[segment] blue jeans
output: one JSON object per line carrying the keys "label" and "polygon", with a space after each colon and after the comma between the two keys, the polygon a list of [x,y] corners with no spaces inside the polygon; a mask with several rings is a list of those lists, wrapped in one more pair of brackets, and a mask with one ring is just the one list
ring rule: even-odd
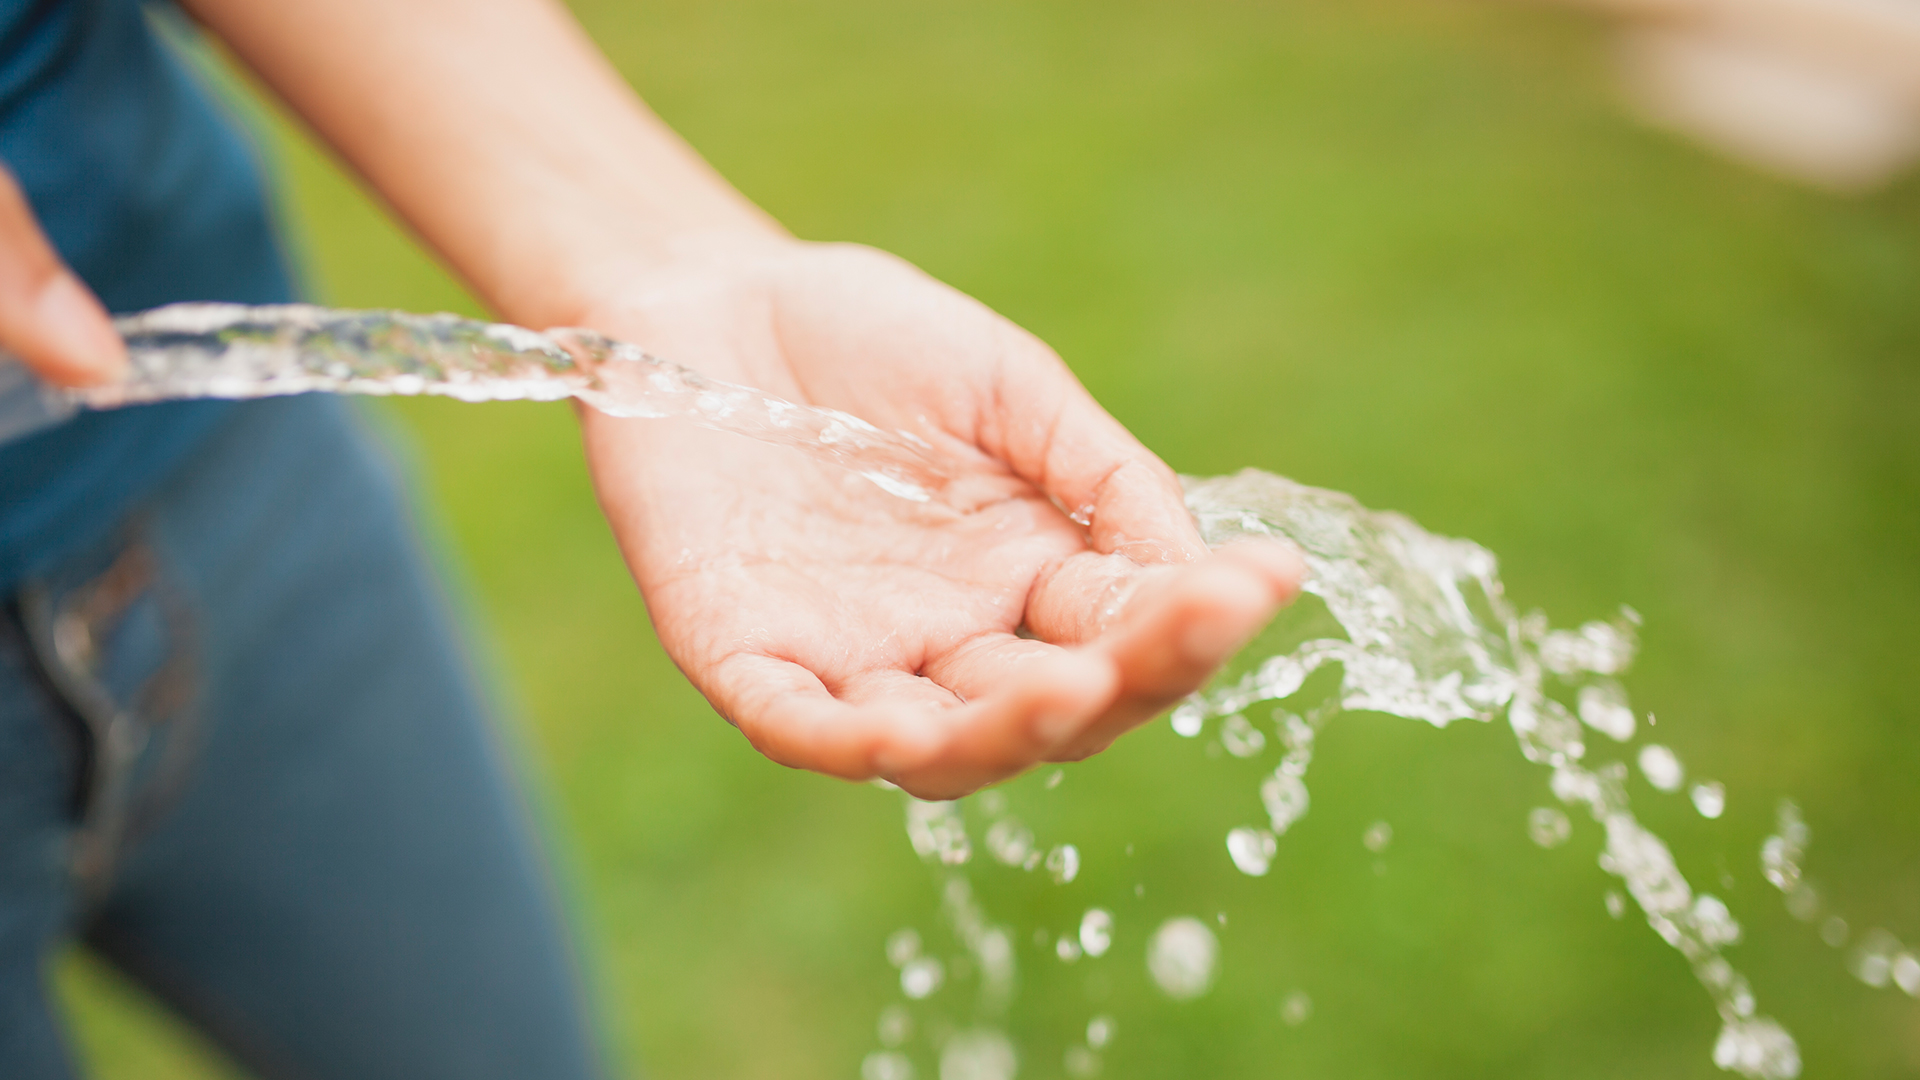
{"label": "blue jeans", "polygon": [[570,1080],[604,1073],[573,953],[541,846],[410,530],[397,483],[340,401],[314,396],[248,403],[127,520],[113,540],[25,583],[0,616],[0,1074],[15,1080],[58,1080],[73,1072],[48,995],[47,967],[61,944],[76,938],[154,992],[261,1077]]}

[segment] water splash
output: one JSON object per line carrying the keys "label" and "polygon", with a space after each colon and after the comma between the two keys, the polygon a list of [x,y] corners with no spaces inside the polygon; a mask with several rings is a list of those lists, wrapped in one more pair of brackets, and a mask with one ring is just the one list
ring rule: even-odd
{"label": "water splash", "polygon": [[[1617,680],[1633,657],[1636,614],[1567,631],[1550,631],[1543,616],[1519,617],[1506,599],[1493,554],[1467,541],[1435,536],[1401,515],[1370,510],[1345,494],[1308,487],[1255,469],[1229,476],[1185,480],[1189,507],[1212,546],[1247,536],[1284,538],[1301,552],[1310,571],[1303,590],[1321,599],[1347,637],[1311,639],[1265,661],[1233,683],[1194,697],[1176,711],[1176,722],[1193,729],[1210,718],[1240,713],[1257,702],[1292,699],[1321,666],[1340,664],[1342,677],[1333,695],[1288,725],[1294,769],[1285,762],[1260,791],[1278,833],[1307,811],[1304,778],[1314,731],[1337,711],[1374,711],[1440,725],[1505,716],[1524,758],[1550,770],[1549,788],[1564,805],[1583,808],[1605,833],[1599,865],[1619,880],[1657,934],[1687,959],[1724,1021],[1712,1058],[1720,1067],[1765,1080],[1788,1080],[1801,1072],[1798,1050],[1790,1034],[1758,1012],[1750,984],[1721,953],[1739,934],[1723,902],[1694,892],[1663,841],[1634,817],[1625,788],[1626,765],[1619,761],[1588,767],[1582,724],[1621,742],[1633,735],[1632,711]],[[1638,759],[1649,780],[1661,791],[1677,790],[1684,776],[1677,758],[1664,747],[1648,745]],[[1557,809],[1541,808],[1530,817],[1530,832],[1544,847],[1564,842],[1571,826]],[[1572,691],[1580,716],[1550,694],[1550,680]]]}
{"label": "water splash", "polygon": [[[1781,892],[1788,912],[1797,920],[1808,923],[1818,920],[1826,909],[1819,889],[1806,876],[1804,866],[1812,833],[1796,803],[1783,799],[1777,807],[1775,830],[1761,842],[1760,865],[1767,882]],[[1864,985],[1877,989],[1895,987],[1911,997],[1920,997],[1920,957],[1885,928],[1873,927],[1860,936],[1847,958],[1847,970]],[[1845,947],[1852,933],[1848,921],[1836,913],[1821,922],[1819,933],[1824,942],[1835,949]]]}
{"label": "water splash", "polygon": [[128,346],[132,371],[120,382],[77,390],[45,389],[46,405],[53,414],[186,398],[252,398],[320,391],[378,395],[434,395],[469,401],[577,399],[610,416],[677,419],[809,452],[857,473],[893,495],[924,503],[951,479],[924,442],[906,433],[885,431],[845,412],[793,403],[751,388],[714,380],[587,329],[562,328],[543,333],[444,314],[338,310],[300,304],[260,306],[197,303],[172,305],[114,319]]}
{"label": "water splash", "polygon": [[[1216,546],[1246,536],[1278,537],[1296,546],[1309,566],[1304,591],[1319,598],[1337,626],[1325,634],[1305,615],[1308,636],[1177,707],[1169,718],[1176,734],[1195,739],[1212,724],[1220,739],[1209,745],[1236,758],[1262,754],[1267,738],[1250,718],[1265,702],[1284,753],[1255,791],[1266,821],[1229,830],[1225,853],[1241,873],[1267,875],[1282,837],[1312,806],[1306,780],[1320,729],[1344,711],[1368,710],[1444,726],[1462,720],[1505,720],[1523,757],[1545,769],[1546,786],[1560,803],[1531,811],[1526,830],[1544,848],[1565,845],[1575,832],[1566,810],[1579,810],[1600,827],[1599,865],[1621,885],[1604,896],[1606,912],[1618,919],[1636,905],[1656,934],[1686,959],[1722,1020],[1710,1057],[1719,1067],[1759,1080],[1790,1080],[1802,1070],[1798,1047],[1786,1029],[1760,1013],[1750,983],[1723,955],[1744,931],[1725,901],[1693,888],[1662,841],[1630,809],[1628,760],[1591,761],[1585,731],[1601,734],[1605,745],[1631,742],[1640,726],[1618,679],[1633,661],[1638,616],[1626,608],[1619,619],[1554,631],[1540,614],[1517,615],[1505,597],[1493,555],[1473,543],[1431,535],[1403,516],[1369,510],[1350,497],[1250,470],[1232,476],[1185,480],[1188,504],[1208,542]],[[1211,926],[1181,916],[1162,923],[1149,940],[1145,967],[1155,985],[1178,1001],[1203,995],[1218,975],[1219,942]],[[950,821],[961,839],[929,842],[931,812],[909,803],[909,830],[917,850],[947,873],[967,873],[940,853],[964,848],[965,815],[956,808]],[[1882,984],[1897,984],[1896,967],[1920,988],[1920,960],[1883,935],[1855,966]],[[1686,773],[1671,749],[1650,743],[1632,758],[1657,792],[1680,792]],[[1768,855],[1769,875],[1795,884],[1806,830],[1787,821]],[[1703,780],[1687,796],[1705,817],[1724,808],[1724,787]],[[1299,991],[1287,997],[1279,1018],[1290,1025],[1305,1022],[1312,1001]],[[1323,696],[1302,692],[1321,668],[1339,668],[1338,682]],[[1368,850],[1384,851],[1392,833],[1379,827],[1362,838]]]}

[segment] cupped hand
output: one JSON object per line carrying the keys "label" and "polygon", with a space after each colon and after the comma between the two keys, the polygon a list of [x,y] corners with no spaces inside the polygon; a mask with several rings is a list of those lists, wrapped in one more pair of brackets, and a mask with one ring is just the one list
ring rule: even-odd
{"label": "cupped hand", "polygon": [[107,381],[122,372],[126,364],[124,346],[102,305],[63,263],[48,242],[13,176],[0,166],[0,347],[25,363],[43,379],[60,385],[81,386]]}
{"label": "cupped hand", "polygon": [[795,401],[830,406],[929,441],[960,477],[932,503],[914,504],[800,452],[677,423],[582,414],[597,492],[669,654],[718,711],[774,761],[852,779],[883,777],[924,798],[955,797],[1044,761],[1086,757],[1196,688],[1297,592],[1303,567],[1284,546],[1243,544],[1209,555],[1186,511],[1175,475],[1098,406],[1051,350],[990,310],[894,258],[863,247],[804,244],[782,238],[721,245],[630,280],[585,313],[588,325],[719,379],[748,384]]}

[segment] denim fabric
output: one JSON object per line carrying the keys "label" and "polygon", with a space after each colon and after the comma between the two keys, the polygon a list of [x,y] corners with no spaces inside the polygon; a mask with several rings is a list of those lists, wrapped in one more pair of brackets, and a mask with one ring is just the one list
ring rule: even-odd
{"label": "denim fabric", "polygon": [[135,509],[114,535],[24,582],[0,620],[0,1073],[16,1080],[53,1080],[73,1075],[45,983],[49,958],[76,937],[154,991],[258,1075],[319,1080],[585,1078],[603,1073],[577,971],[539,842],[410,533],[394,479],[336,399],[313,396],[241,404],[183,467]]}
{"label": "denim fabric", "polygon": [[[214,300],[256,304],[289,301],[295,292],[278,244],[253,147],[156,27],[164,23],[187,25],[172,5],[131,0],[0,0],[0,157],[13,172],[53,246],[112,311],[132,311],[175,301]],[[39,388],[8,360],[1,360],[0,430],[13,442],[0,441],[0,590],[97,540],[224,419],[225,402],[169,403],[82,416],[20,439],[56,419],[42,406]]]}

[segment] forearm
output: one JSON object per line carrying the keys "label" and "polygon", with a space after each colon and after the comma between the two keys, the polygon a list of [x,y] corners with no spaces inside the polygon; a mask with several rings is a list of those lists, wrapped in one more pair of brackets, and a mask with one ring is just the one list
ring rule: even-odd
{"label": "forearm", "polygon": [[561,5],[546,0],[187,0],[188,10],[219,37],[306,121],[503,317],[536,327],[576,322],[621,281],[658,265],[700,237],[777,235],[779,227],[732,188],[633,94]]}

